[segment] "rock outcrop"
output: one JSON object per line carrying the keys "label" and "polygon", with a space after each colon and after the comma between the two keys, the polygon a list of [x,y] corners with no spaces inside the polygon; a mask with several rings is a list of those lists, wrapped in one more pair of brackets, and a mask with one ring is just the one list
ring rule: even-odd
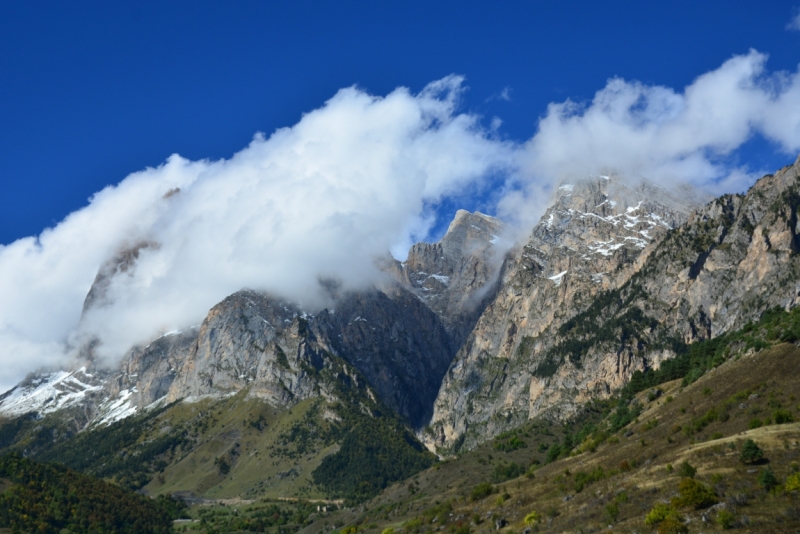
{"label": "rock outcrop", "polygon": [[417,295],[440,317],[450,335],[454,346],[459,348],[497,288],[497,279],[507,246],[503,247],[504,224],[497,219],[478,212],[472,213],[459,209],[445,234],[438,243],[419,243],[412,246],[405,262],[396,262],[391,270],[402,284]]}

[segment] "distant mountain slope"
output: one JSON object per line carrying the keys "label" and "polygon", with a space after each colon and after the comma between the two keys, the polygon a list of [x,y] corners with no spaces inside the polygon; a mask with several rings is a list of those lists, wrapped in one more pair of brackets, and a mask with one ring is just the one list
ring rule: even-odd
{"label": "distant mountain slope", "polygon": [[[404,263],[385,257],[378,262],[387,274],[381,285],[337,295],[329,309],[310,311],[270,295],[244,289],[215,304],[201,324],[130,349],[116,369],[102,369],[94,359],[92,342],[81,348],[81,363],[71,370],[34,374],[0,398],[0,448],[12,448],[42,459],[61,460],[73,467],[149,493],[188,492],[199,498],[314,497],[360,502],[435,462],[418,440],[442,454],[462,453],[498,438],[503,454],[522,446],[509,431],[534,421],[549,428],[577,417],[602,418],[606,400],[654,380],[654,369],[674,370],[697,359],[698,340],[730,340],[724,335],[800,302],[800,243],[797,210],[800,205],[800,162],[759,180],[746,195],[727,195],[709,202],[688,188],[671,192],[646,182],[632,183],[610,175],[561,184],[553,203],[525,243],[502,256],[503,226],[493,217],[460,211],[440,243],[415,245]],[[120,255],[102,268],[86,302],[87,309],[103,304],[108,278],[122,274],[137,260],[137,249]],[[507,476],[518,476],[521,463],[497,467]]]}

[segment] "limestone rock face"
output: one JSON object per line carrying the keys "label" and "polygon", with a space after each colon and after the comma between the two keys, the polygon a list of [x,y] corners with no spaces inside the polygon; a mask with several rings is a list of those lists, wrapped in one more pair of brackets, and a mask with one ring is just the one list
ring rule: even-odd
{"label": "limestone rock face", "polygon": [[530,241],[505,264],[501,288],[484,312],[445,377],[435,405],[428,445],[448,449],[472,445],[540,413],[563,419],[589,399],[606,396],[625,384],[634,370],[657,366],[683,344],[739,328],[772,306],[794,306],[799,301],[800,264],[797,254],[797,208],[800,203],[798,163],[759,180],[746,195],[726,195],[698,208],[689,192],[674,194],[647,184],[631,187],[612,178],[562,185],[554,203],[533,231]]}
{"label": "limestone rock face", "polygon": [[[691,343],[739,328],[773,306],[793,307],[800,303],[800,221],[800,162],[760,179],[745,195],[727,195],[710,201],[687,188],[671,192],[649,183],[604,176],[561,184],[550,207],[525,243],[506,251],[503,224],[489,216],[460,210],[440,242],[415,244],[404,263],[387,257],[378,262],[391,279],[380,287],[338,295],[329,309],[310,312],[273,296],[243,289],[214,306],[200,326],[165,334],[144,346],[132,347],[112,371],[95,366],[92,341],[81,349],[81,363],[71,370],[36,374],[0,398],[0,417],[67,409],[77,428],[113,421],[157,403],[246,391],[276,406],[291,406],[309,397],[332,397],[329,377],[345,373],[350,381],[365,380],[386,406],[404,417],[430,448],[445,451],[469,447],[538,415],[565,419],[590,399],[606,397],[625,384],[634,371],[655,368]],[[102,267],[84,305],[85,313],[102,313],[111,279],[133,267],[143,249],[159,245],[144,243],[121,253]]]}
{"label": "limestone rock face", "polygon": [[[202,325],[183,332],[166,335],[143,347],[135,347],[125,356],[119,370],[104,388],[107,406],[115,405],[118,413],[144,407],[160,399],[167,401],[209,395],[223,395],[249,388],[250,393],[276,405],[289,406],[311,396],[324,394],[313,373],[326,365],[329,355],[342,358],[360,372],[385,403],[418,428],[430,421],[433,403],[443,377],[459,344],[479,315],[500,266],[494,249],[503,225],[495,218],[460,210],[440,243],[414,245],[407,262],[385,261],[383,267],[397,281],[378,288],[339,296],[334,306],[311,316],[292,304],[252,291],[240,291],[213,307]],[[138,248],[120,255],[102,268],[86,303],[99,303],[110,278],[129,269],[137,258]]]}
{"label": "limestone rock face", "polygon": [[315,341],[308,331],[308,321],[298,309],[285,302],[251,291],[239,291],[212,308],[198,331],[196,342],[191,348],[168,392],[168,401],[195,396],[228,394],[249,387],[251,395],[263,398],[276,405],[291,405],[316,393],[313,381],[308,372],[322,367],[322,357],[315,345]]}
{"label": "limestone rock face", "polygon": [[[686,221],[695,205],[692,195],[677,196],[646,182],[630,185],[615,177],[598,177],[560,185],[553,203],[533,230],[529,241],[505,262],[499,291],[482,315],[446,375],[436,402],[432,426],[435,438],[428,437],[430,446],[472,445],[536,414],[542,409],[534,401],[546,397],[549,403],[561,404],[558,392],[545,387],[533,379],[540,364],[553,368],[542,356],[557,337],[551,332],[576,313],[589,305],[599,292],[622,285],[636,271],[639,262],[670,229]],[[625,374],[598,369],[591,377],[593,394],[606,392],[624,382]],[[559,370],[566,385],[584,381],[567,366]],[[637,368],[635,362],[625,361],[622,367]]]}

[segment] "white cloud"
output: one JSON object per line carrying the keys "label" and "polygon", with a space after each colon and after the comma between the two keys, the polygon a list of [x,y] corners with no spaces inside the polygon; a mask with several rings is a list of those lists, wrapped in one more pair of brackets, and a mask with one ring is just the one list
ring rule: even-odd
{"label": "white cloud", "polygon": [[754,135],[761,135],[772,141],[793,158],[800,149],[800,73],[765,74],[766,55],[751,50],[747,55],[735,56],[718,68],[699,77],[681,93],[666,87],[645,85],[616,78],[610,80],[587,106],[568,101],[550,105],[535,135],[528,143],[527,169],[533,174],[558,179],[573,176],[583,176],[609,169],[634,176],[639,175],[664,183],[686,181],[715,192],[742,190],[751,184],[759,170],[736,166],[732,154]]}
{"label": "white cloud", "polygon": [[486,98],[485,102],[490,102],[494,100],[502,100],[508,102],[512,100],[511,96],[512,88],[505,86],[499,93],[495,93],[490,96]]}
{"label": "white cloud", "polygon": [[[310,310],[326,304],[318,279],[335,277],[346,288],[360,288],[379,277],[372,260],[394,247],[424,237],[434,221],[427,207],[448,196],[484,187],[486,176],[513,165],[514,145],[492,139],[476,117],[455,112],[463,79],[452,76],[431,84],[416,96],[401,88],[380,99],[353,88],[342,89],[321,108],[306,114],[298,124],[255,139],[230,160],[192,162],[175,155],[159,167],[132,174],[116,186],[106,188],[91,199],[90,204],[38,238],[23,239],[0,249],[0,389],[7,388],[35,367],[60,361],[70,349],[89,337],[100,336],[102,354],[116,359],[135,343],[145,342],[161,332],[200,323],[211,306],[243,287],[265,290],[302,303]],[[144,242],[156,244],[142,249],[133,269],[112,278],[105,305],[92,307],[81,321],[82,304],[100,265],[122,249]],[[165,199],[164,194],[176,187],[181,191]]]}
{"label": "white cloud", "polygon": [[791,21],[787,24],[786,29],[789,30],[800,31],[800,9],[795,9],[795,13]]}

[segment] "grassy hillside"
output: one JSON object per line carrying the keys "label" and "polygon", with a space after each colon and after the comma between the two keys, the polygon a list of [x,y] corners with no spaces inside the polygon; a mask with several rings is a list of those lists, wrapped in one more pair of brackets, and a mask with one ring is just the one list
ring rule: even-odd
{"label": "grassy hillside", "polygon": [[[6,442],[39,458],[58,459],[81,470],[151,494],[181,493],[198,498],[190,521],[176,525],[176,530],[209,534],[229,532],[385,532],[508,532],[598,532],[609,528],[621,532],[703,532],[733,528],[743,532],[785,532],[800,529],[800,348],[800,308],[789,313],[775,309],[737,332],[687,347],[659,369],[637,374],[615,399],[593,402],[568,424],[535,419],[459,456],[435,463],[397,418],[377,402],[360,377],[344,367],[324,378],[336,394],[302,402],[289,409],[275,408],[242,392],[230,397],[169,405],[111,425],[58,439],[63,428],[50,419],[23,418],[0,430]],[[0,491],[8,495],[21,485],[8,476],[0,476]],[[48,499],[29,496],[29,503]]]}
{"label": "grassy hillside", "polygon": [[[563,429],[539,420],[393,486],[362,507],[331,513],[303,530],[308,533],[330,530],[380,532],[387,528],[405,532],[486,532],[500,529],[507,532],[599,532],[610,527],[619,532],[705,532],[733,528],[741,532],[785,532],[800,529],[800,422],[800,350],[792,342],[800,312],[775,311],[740,331],[686,351],[684,360],[637,378],[615,402],[599,403],[584,413],[584,420]],[[742,453],[752,448],[749,439],[764,453],[744,463]],[[502,473],[516,475],[502,483]],[[515,471],[507,468],[512,463],[520,466]]]}

